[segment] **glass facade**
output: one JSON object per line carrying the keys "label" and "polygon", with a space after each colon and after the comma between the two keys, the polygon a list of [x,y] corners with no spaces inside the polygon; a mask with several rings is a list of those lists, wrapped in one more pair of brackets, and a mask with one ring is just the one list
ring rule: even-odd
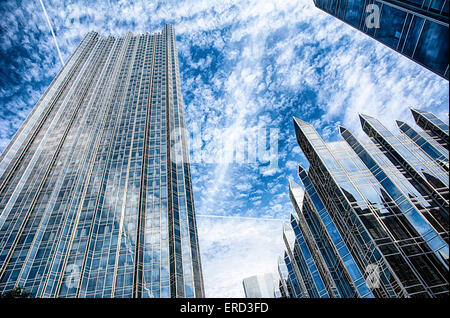
{"label": "glass facade", "polygon": [[448,80],[449,76],[449,0],[314,0],[315,6],[352,26],[414,61]]}
{"label": "glass facade", "polygon": [[274,277],[270,272],[265,274],[261,274],[245,278],[243,281],[243,286],[246,299],[247,298],[277,298],[282,297],[280,293],[279,288],[275,283]]}
{"label": "glass facade", "polygon": [[161,32],[134,36],[131,32],[120,38],[102,38],[95,32],[88,33],[64,67],[51,84],[0,157],[0,293],[20,285],[38,297],[203,297],[204,293],[187,144],[185,134],[184,106],[181,91],[174,27],[167,24]]}
{"label": "glass facade", "polygon": [[411,109],[416,124],[424,130],[425,130],[425,134],[430,136],[437,142],[448,150],[449,148],[449,126],[433,114],[429,112],[424,111],[415,109]]}
{"label": "glass facade", "polygon": [[[339,127],[343,141],[325,143],[312,125],[294,117],[294,123],[297,141],[310,164],[308,171],[299,165],[298,174],[303,187],[291,180],[289,184],[289,193],[296,215],[291,215],[290,227],[284,230],[286,247],[284,264],[279,266],[279,283],[286,297],[428,297],[449,297],[448,229],[449,225],[448,212],[449,188],[448,165],[448,149],[442,146],[433,130],[418,131],[406,123],[398,121],[399,134],[392,134],[377,119],[360,114],[361,125],[368,138],[357,139],[347,128]],[[429,113],[429,118],[436,118]]]}

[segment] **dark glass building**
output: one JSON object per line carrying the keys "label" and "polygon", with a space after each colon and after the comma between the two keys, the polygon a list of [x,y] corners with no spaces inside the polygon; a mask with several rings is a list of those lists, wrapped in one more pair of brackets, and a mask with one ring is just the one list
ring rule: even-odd
{"label": "dark glass building", "polygon": [[449,0],[326,0],[314,0],[315,6],[352,26],[437,74],[449,80]]}
{"label": "dark glass building", "polygon": [[95,32],[88,33],[38,102],[0,157],[0,293],[21,286],[38,297],[203,297],[204,293],[188,153],[185,134],[184,107],[181,93],[175,34],[173,27],[167,25],[160,33],[102,38]]}
{"label": "dark glass building", "polygon": [[393,134],[376,119],[360,114],[361,125],[368,138],[356,138],[347,128],[339,127],[343,141],[325,143],[312,125],[294,117],[294,123],[297,140],[310,165],[308,171],[299,165],[298,174],[303,188],[293,181],[289,181],[289,195],[296,213],[291,216],[290,225],[284,227],[285,255],[279,262],[280,290],[287,297],[313,297],[318,298],[339,297],[449,297],[449,269],[448,248],[449,230],[448,205],[449,199],[448,150],[443,144],[449,140],[441,137],[449,132],[448,126],[430,113],[412,109],[416,121],[426,130],[420,131],[403,122],[397,121],[400,134]]}

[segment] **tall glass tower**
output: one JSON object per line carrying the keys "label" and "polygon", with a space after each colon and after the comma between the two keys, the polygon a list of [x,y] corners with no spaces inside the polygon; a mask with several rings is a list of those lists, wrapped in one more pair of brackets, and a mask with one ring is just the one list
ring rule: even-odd
{"label": "tall glass tower", "polygon": [[166,25],[160,33],[133,36],[130,32],[121,38],[110,37],[103,39],[95,31],[87,34],[71,57],[43,95],[0,157],[0,293],[20,285],[38,297],[204,297],[204,291],[198,242],[188,152],[185,133],[184,107],[181,91],[174,27]]}
{"label": "tall glass tower", "polygon": [[289,184],[289,195],[296,213],[291,215],[290,225],[285,225],[283,232],[286,247],[284,256],[279,263],[281,293],[287,297],[341,298],[360,297],[449,297],[449,252],[448,248],[449,232],[449,157],[448,148],[442,145],[448,142],[449,126],[430,113],[412,109],[416,121],[426,129],[422,131],[403,122],[397,121],[400,134],[393,134],[376,119],[365,115],[360,115],[362,128],[369,138],[356,138],[347,128],[339,127],[343,141],[325,143],[313,126],[295,117],[294,123],[297,140],[310,165],[308,171],[299,165],[298,174],[303,187],[291,180]]}
{"label": "tall glass tower", "polygon": [[352,26],[414,61],[448,80],[449,76],[449,0],[314,0],[315,6]]}

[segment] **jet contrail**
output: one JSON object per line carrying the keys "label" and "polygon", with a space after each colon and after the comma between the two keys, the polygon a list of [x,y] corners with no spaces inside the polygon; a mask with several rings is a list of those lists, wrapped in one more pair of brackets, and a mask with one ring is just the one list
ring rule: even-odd
{"label": "jet contrail", "polygon": [[253,220],[270,221],[278,221],[276,222],[285,221],[290,221],[287,219],[267,218],[248,217],[236,216],[228,216],[212,215],[200,214],[196,214],[197,217],[217,218],[226,218],[245,219]]}
{"label": "jet contrail", "polygon": [[57,40],[55,35],[49,18],[47,14],[47,12],[44,5],[42,0],[39,0],[43,10],[49,26],[51,33],[53,37],[58,54],[62,64],[64,67],[64,62],[58,45]]}

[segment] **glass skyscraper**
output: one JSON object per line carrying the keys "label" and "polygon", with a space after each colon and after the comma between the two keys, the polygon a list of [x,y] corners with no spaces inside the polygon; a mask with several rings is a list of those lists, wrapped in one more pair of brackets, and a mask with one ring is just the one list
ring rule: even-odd
{"label": "glass skyscraper", "polygon": [[449,261],[448,257],[449,221],[449,163],[448,140],[449,126],[430,113],[413,109],[412,113],[421,130],[400,121],[396,122],[401,133],[393,134],[376,119],[365,115],[360,115],[361,126],[369,138],[356,138],[347,128],[339,127],[343,141],[325,143],[312,125],[294,117],[294,124],[297,141],[309,163],[309,169],[298,166],[298,174],[303,187],[291,180],[289,184],[289,195],[296,213],[291,215],[290,224],[284,226],[283,232],[286,249],[279,261],[280,292],[287,297],[311,297],[315,298],[342,297],[449,297]]}
{"label": "glass skyscraper", "polygon": [[315,6],[345,22],[400,53],[448,80],[449,76],[449,0],[319,0],[314,0]]}
{"label": "glass skyscraper", "polygon": [[19,286],[39,297],[203,297],[204,293],[188,153],[185,133],[184,106],[181,93],[175,34],[173,27],[167,24],[160,33],[102,38],[95,32],[88,33],[38,102],[0,157],[0,293]]}

